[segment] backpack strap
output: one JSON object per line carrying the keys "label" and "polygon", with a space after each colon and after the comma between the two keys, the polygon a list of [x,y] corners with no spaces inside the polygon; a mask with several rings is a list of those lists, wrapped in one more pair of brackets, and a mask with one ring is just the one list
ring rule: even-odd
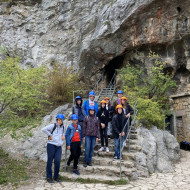
{"label": "backpack strap", "polygon": [[51,133],[52,135],[55,130],[56,128],[56,123],[54,123],[54,126],[52,131]]}

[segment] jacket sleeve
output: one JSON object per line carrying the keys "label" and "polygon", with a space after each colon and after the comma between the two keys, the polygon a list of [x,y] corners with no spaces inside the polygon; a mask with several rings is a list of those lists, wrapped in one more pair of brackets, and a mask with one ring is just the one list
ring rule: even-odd
{"label": "jacket sleeve", "polygon": [[80,130],[80,135],[81,147],[83,142],[82,135],[82,128],[79,124]]}
{"label": "jacket sleeve", "polygon": [[42,127],[42,132],[43,132],[49,136],[53,136],[52,135],[51,133],[54,127],[54,124],[51,124],[47,126],[43,128]]}
{"label": "jacket sleeve", "polygon": [[114,117],[112,120],[112,126],[113,132],[119,135],[120,131],[118,130],[116,122],[116,118]]}
{"label": "jacket sleeve", "polygon": [[100,123],[98,117],[97,119],[96,126],[97,124],[96,128],[97,126],[97,138],[100,138]]}
{"label": "jacket sleeve", "polygon": [[82,137],[85,137],[86,135],[86,131],[87,123],[87,119],[86,116],[83,122],[83,128],[82,133]]}
{"label": "jacket sleeve", "polygon": [[98,110],[98,105],[96,101],[95,104],[95,110],[97,116]]}
{"label": "jacket sleeve", "polygon": [[132,116],[134,113],[134,112],[133,108],[129,105],[129,111]]}
{"label": "jacket sleeve", "polygon": [[70,146],[70,136],[71,130],[69,126],[67,127],[69,128],[67,128],[65,137],[66,141],[66,146]]}
{"label": "jacket sleeve", "polygon": [[87,104],[87,100],[85,100],[83,106],[86,117],[88,115]]}
{"label": "jacket sleeve", "polygon": [[109,117],[109,112],[108,111],[104,112],[107,114],[105,114],[106,118],[105,125],[107,126],[108,125]]}

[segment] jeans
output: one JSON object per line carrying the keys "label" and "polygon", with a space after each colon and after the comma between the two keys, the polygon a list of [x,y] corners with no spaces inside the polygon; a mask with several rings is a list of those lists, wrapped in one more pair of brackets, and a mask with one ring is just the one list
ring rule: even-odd
{"label": "jeans", "polygon": [[[115,158],[116,156],[119,160],[120,158],[120,139],[118,138],[114,138],[115,148]],[[122,145],[124,141],[124,139],[122,136],[121,143]]]}
{"label": "jeans", "polygon": [[47,146],[47,157],[48,157],[46,169],[46,174],[47,178],[52,178],[52,163],[54,159],[54,178],[58,178],[59,176],[59,172],[61,159],[62,151],[62,147],[60,146],[53,145],[48,143]]}
{"label": "jeans", "polygon": [[93,154],[96,141],[96,136],[85,136],[85,160],[83,161],[90,163],[92,159]]}
{"label": "jeans", "polygon": [[101,146],[104,147],[104,140],[105,138],[106,147],[108,147],[108,140],[107,129],[107,125],[104,129],[100,128],[101,144]]}
{"label": "jeans", "polygon": [[69,163],[73,160],[74,160],[73,169],[77,169],[78,161],[80,157],[81,149],[81,142],[71,142],[70,149],[71,154],[68,161]]}

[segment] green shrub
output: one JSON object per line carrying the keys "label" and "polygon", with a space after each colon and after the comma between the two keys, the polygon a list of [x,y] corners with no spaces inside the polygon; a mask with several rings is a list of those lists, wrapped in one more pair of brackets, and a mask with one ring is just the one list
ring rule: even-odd
{"label": "green shrub", "polygon": [[164,73],[164,68],[167,62],[163,62],[160,56],[152,52],[151,51],[148,57],[152,62],[152,66],[147,71],[144,66],[127,64],[127,66],[119,71],[124,90],[129,98],[129,102],[130,101],[132,105],[137,99],[138,101],[136,108],[138,109],[138,115],[137,119],[148,126],[155,125],[159,127],[163,127],[165,118],[169,108],[169,97],[167,96],[167,92],[175,87],[176,87],[176,82],[172,78],[172,74]]}
{"label": "green shrub", "polygon": [[54,63],[53,68],[54,69],[49,69],[47,76],[48,81],[50,82],[47,88],[47,93],[51,102],[58,103],[56,104],[72,102],[73,92],[75,90],[80,89],[81,85],[79,83],[79,78],[78,73],[75,72],[72,67],[68,67],[64,65],[59,65],[58,63]]}

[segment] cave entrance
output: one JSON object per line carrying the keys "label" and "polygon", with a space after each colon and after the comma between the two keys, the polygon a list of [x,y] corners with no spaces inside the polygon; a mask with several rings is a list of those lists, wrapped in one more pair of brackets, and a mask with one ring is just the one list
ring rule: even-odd
{"label": "cave entrance", "polygon": [[109,85],[110,81],[111,81],[113,76],[116,72],[117,69],[121,69],[123,67],[124,55],[120,56],[118,56],[114,58],[106,65],[104,69],[106,70],[104,70],[105,74],[105,78],[106,86]]}

